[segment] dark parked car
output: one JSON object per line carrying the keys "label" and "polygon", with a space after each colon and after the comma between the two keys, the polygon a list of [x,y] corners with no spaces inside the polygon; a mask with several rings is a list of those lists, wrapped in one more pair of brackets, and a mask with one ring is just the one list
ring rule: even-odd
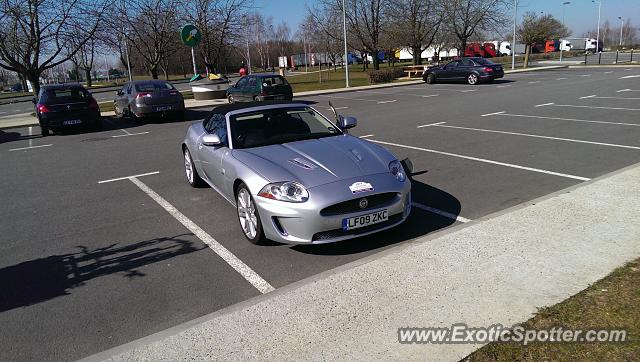
{"label": "dark parked car", "polygon": [[423,74],[423,80],[428,84],[432,84],[436,82],[459,81],[466,81],[469,85],[474,85],[480,82],[491,82],[496,79],[504,77],[504,71],[502,65],[494,63],[488,59],[477,57],[471,57],[452,61],[444,65],[428,68]]}
{"label": "dark parked car", "polygon": [[227,96],[229,103],[240,102],[246,102],[272,100],[292,100],[293,96],[292,88],[285,78],[279,75],[269,74],[256,74],[254,75],[248,75],[240,78],[236,84],[230,87],[227,91]]}
{"label": "dark parked car", "polygon": [[114,101],[114,110],[117,117],[129,116],[135,119],[152,116],[172,114],[182,119],[185,110],[184,99],[181,93],[169,82],[160,80],[146,80],[144,81],[133,81],[125,84],[123,88],[117,92],[116,98]]}
{"label": "dark parked car", "polygon": [[77,125],[88,125],[97,128],[101,128],[101,116],[98,104],[94,97],[80,84],[60,84],[56,85],[45,85],[41,87],[37,99],[34,98],[36,116],[40,125],[43,136],[48,136],[51,130],[58,130],[65,127]]}

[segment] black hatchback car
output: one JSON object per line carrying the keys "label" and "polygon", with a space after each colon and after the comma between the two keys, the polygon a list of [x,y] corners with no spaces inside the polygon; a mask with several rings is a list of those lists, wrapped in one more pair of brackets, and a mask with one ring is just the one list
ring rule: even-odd
{"label": "black hatchback car", "polygon": [[429,68],[423,73],[423,80],[428,84],[432,84],[436,82],[459,81],[467,82],[468,84],[473,85],[483,82],[491,82],[504,76],[504,71],[502,65],[494,63],[487,59],[479,57],[471,57],[454,60],[446,64]]}
{"label": "black hatchback car", "polygon": [[245,76],[239,79],[238,82],[227,90],[227,96],[229,103],[242,102],[262,101],[269,100],[283,100],[288,101],[292,100],[293,95],[292,88],[285,78],[279,75],[269,74],[255,74]]}
{"label": "black hatchback car", "polygon": [[57,85],[45,85],[41,87],[37,99],[34,98],[35,110],[36,116],[40,125],[43,136],[48,136],[51,130],[58,130],[66,127],[78,125],[87,125],[96,128],[101,128],[101,116],[98,104],[94,97],[81,84],[59,84]]}

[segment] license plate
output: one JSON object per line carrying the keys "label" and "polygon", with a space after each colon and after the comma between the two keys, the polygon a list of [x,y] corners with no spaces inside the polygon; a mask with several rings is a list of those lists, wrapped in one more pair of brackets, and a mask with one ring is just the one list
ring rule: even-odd
{"label": "license plate", "polygon": [[167,111],[172,109],[172,106],[163,106],[159,107],[156,107],[156,111]]}
{"label": "license plate", "polygon": [[383,222],[388,220],[388,211],[385,209],[376,212],[359,216],[343,219],[342,225],[344,230],[350,230],[359,228]]}
{"label": "license plate", "polygon": [[63,125],[72,125],[79,124],[83,121],[79,120],[65,120],[67,121],[63,121]]}

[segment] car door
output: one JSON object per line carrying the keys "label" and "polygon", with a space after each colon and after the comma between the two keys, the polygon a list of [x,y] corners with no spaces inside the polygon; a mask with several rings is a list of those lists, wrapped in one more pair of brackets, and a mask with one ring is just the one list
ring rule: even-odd
{"label": "car door", "polygon": [[[226,171],[222,165],[224,159],[229,153],[226,120],[224,114],[214,113],[204,124],[205,132],[199,136],[197,143],[198,160],[205,177],[213,184],[217,191],[223,194],[227,194],[224,180]],[[202,139],[206,134],[217,134],[223,144],[216,146],[207,146],[203,144]]]}
{"label": "car door", "polygon": [[438,73],[437,77],[444,80],[451,80],[454,76],[458,66],[458,61],[451,61],[445,65],[440,73]]}
{"label": "car door", "polygon": [[114,102],[115,107],[121,111],[127,108],[126,93],[126,89],[128,85],[129,84],[125,84],[122,89],[118,90],[118,92],[115,97]]}
{"label": "car door", "polygon": [[454,75],[451,77],[456,80],[463,80],[472,72],[475,65],[473,61],[470,59],[465,58],[460,61],[457,66]]}
{"label": "car door", "polygon": [[255,97],[259,94],[259,85],[257,81],[257,77],[253,76],[248,76],[248,81],[244,87],[243,90],[243,100],[248,102],[253,101]]}
{"label": "car door", "polygon": [[230,87],[228,91],[229,95],[233,97],[235,101],[241,101],[243,100],[242,95],[242,90],[246,84],[247,80],[246,76],[239,79],[234,86]]}

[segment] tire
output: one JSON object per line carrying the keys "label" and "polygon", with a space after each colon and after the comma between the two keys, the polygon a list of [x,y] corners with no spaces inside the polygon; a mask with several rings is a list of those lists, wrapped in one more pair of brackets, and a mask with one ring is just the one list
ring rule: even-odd
{"label": "tire", "polygon": [[118,108],[114,101],[114,109],[115,117],[116,119],[120,119],[124,118],[124,112],[118,112]]}
{"label": "tire", "polygon": [[434,84],[435,82],[435,76],[432,74],[428,74],[425,80],[426,83],[429,84]]}
{"label": "tire", "polygon": [[235,101],[232,95],[229,95],[228,98],[228,103],[231,104],[235,103]]}
{"label": "tire", "polygon": [[259,214],[254,201],[247,187],[243,182],[237,187],[236,199],[238,218],[241,228],[247,240],[256,245],[263,244],[265,240],[263,229]]}
{"label": "tire", "polygon": [[185,170],[185,175],[187,180],[191,187],[198,188],[202,187],[204,185],[204,181],[202,179],[198,174],[194,164],[190,153],[187,147],[185,146],[183,151]]}
{"label": "tire", "polygon": [[40,128],[41,126],[41,133],[42,137],[46,137],[50,135],[50,130],[48,128],[41,125]]}
{"label": "tire", "polygon": [[470,85],[477,85],[479,82],[479,76],[475,73],[470,73],[467,77],[467,83]]}

